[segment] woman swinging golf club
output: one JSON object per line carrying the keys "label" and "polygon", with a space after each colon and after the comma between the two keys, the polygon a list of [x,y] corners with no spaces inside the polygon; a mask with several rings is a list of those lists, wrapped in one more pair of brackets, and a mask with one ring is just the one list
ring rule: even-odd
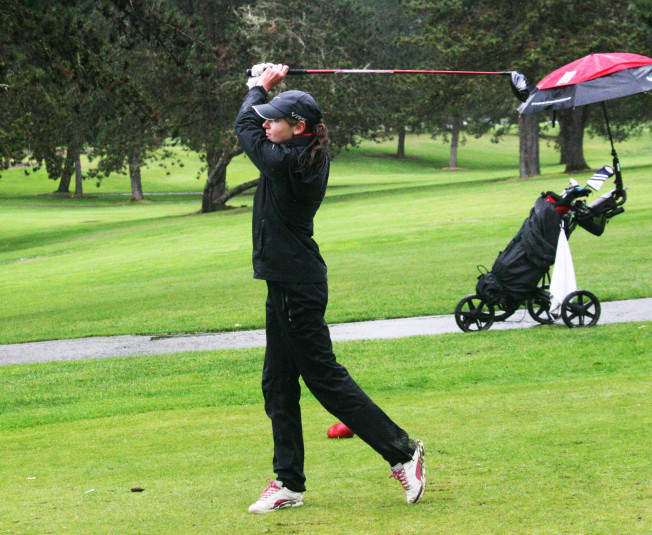
{"label": "woman swinging golf club", "polygon": [[328,327],[324,319],[327,302],[327,270],[313,237],[313,219],[324,197],[329,174],[328,137],[319,106],[309,93],[294,90],[281,93],[267,103],[267,92],[286,78],[288,67],[283,65],[260,64],[253,67],[252,76],[246,84],[250,87],[239,112],[235,126],[238,137],[246,153],[261,173],[254,199],[253,218],[253,256],[254,278],[267,281],[266,322],[267,341],[262,381],[266,413],[271,420],[274,444],[273,468],[277,476],[249,508],[249,512],[259,514],[302,505],[305,488],[304,453],[300,407],[300,377],[322,405],[383,457],[392,467],[392,477],[398,479],[406,491],[408,504],[421,501],[425,488],[424,447],[421,441],[411,439],[368,397],[334,356]]}

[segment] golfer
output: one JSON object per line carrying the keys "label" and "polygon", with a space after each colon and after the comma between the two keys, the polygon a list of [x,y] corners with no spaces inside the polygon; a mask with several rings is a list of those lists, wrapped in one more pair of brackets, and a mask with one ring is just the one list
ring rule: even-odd
{"label": "golfer", "polygon": [[286,78],[288,67],[283,65],[261,64],[253,67],[248,90],[234,126],[245,152],[261,173],[254,198],[253,217],[253,256],[254,278],[266,280],[268,292],[266,303],[266,348],[262,379],[265,410],[271,420],[274,444],[273,468],[277,476],[249,508],[250,513],[260,514],[302,505],[305,490],[304,449],[300,408],[300,377],[319,402],[385,459],[406,491],[408,503],[417,503],[422,498],[426,484],[423,442],[409,439],[406,432],[398,426],[368,397],[334,356],[329,330],[324,318],[328,297],[326,265],[313,238],[313,219],[324,197],[329,174],[328,137],[321,110],[310,94],[294,90],[282,92],[267,103],[267,93]]}

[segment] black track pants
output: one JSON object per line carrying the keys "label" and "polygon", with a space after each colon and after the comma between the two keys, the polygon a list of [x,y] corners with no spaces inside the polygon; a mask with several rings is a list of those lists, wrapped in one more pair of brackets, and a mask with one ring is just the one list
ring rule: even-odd
{"label": "black track pants", "polygon": [[266,412],[271,420],[274,440],[274,470],[278,477],[290,490],[301,492],[305,491],[304,452],[300,406],[300,377],[319,402],[331,413],[351,429],[392,465],[410,460],[413,450],[409,445],[407,433],[393,422],[363,391],[351,377],[345,367],[338,363],[333,353],[329,330],[324,318],[328,297],[327,283],[303,284],[288,284],[268,281],[268,294],[266,306],[266,326],[267,342],[262,383]]}

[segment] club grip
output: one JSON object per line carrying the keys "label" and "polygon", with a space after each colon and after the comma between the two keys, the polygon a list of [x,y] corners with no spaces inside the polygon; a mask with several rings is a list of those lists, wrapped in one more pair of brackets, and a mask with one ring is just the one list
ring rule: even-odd
{"label": "club grip", "polygon": [[[305,69],[289,69],[288,73],[286,74],[291,75],[302,75],[308,73],[306,72],[307,70]],[[252,76],[252,72],[251,69],[247,69],[245,73],[249,76]]]}

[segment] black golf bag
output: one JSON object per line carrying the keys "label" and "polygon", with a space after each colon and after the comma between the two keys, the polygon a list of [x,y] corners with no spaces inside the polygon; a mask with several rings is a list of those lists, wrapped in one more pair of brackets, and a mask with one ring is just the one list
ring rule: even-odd
{"label": "black golf bag", "polygon": [[490,271],[479,276],[475,291],[487,304],[500,306],[503,310],[515,307],[531,298],[537,290],[538,283],[554,262],[559,236],[561,218],[553,203],[543,194],[536,201],[529,215],[518,232],[496,259]]}

